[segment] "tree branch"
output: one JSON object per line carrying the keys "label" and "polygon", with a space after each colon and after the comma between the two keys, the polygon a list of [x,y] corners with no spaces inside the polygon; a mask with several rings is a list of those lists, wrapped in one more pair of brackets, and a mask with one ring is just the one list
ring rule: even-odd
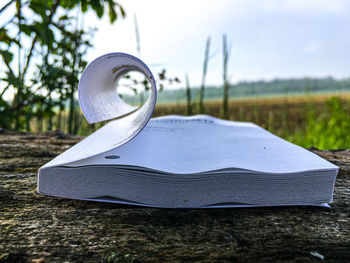
{"label": "tree branch", "polygon": [[15,17],[12,17],[12,18],[1,26],[0,30],[4,30],[6,26],[14,21]]}
{"label": "tree branch", "polygon": [[21,78],[24,79],[25,74],[27,71],[33,52],[37,39],[36,35],[32,41],[32,44],[28,54],[25,66],[22,72],[22,74]]}
{"label": "tree branch", "polygon": [[2,91],[0,95],[0,97],[1,99],[3,95],[9,87],[11,85],[7,85]]}
{"label": "tree branch", "polygon": [[23,101],[22,103],[14,105],[12,105],[11,110],[17,111],[18,110],[26,106],[39,102],[43,102],[44,100],[44,98],[38,97],[27,101]]}
{"label": "tree branch", "polygon": [[14,77],[15,75],[13,71],[8,62],[9,61],[6,61],[3,57],[3,62],[4,60],[5,64],[7,67],[11,75],[12,74]]}
{"label": "tree branch", "polygon": [[[37,37],[36,35],[32,41],[31,47],[28,54],[24,70],[23,70],[21,78],[24,79],[24,77],[30,64],[30,63],[35,46],[35,45],[37,41]],[[60,0],[58,0],[51,6],[50,10],[50,14],[46,17],[48,18],[46,19],[48,24],[51,24],[52,18],[56,11],[60,3]]]}
{"label": "tree branch", "polygon": [[57,9],[57,8],[60,4],[60,0],[58,0],[51,6],[50,13],[47,18],[47,20],[50,24],[51,23],[53,15],[54,15]]}
{"label": "tree branch", "polygon": [[12,0],[10,1],[4,6],[0,9],[0,15],[5,9],[6,11],[6,8],[10,6],[15,0]]}

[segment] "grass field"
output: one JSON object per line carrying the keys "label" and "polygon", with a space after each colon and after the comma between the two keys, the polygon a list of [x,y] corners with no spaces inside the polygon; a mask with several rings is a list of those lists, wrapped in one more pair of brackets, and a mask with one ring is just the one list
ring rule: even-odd
{"label": "grass field", "polygon": [[[304,147],[309,147],[313,146],[322,149],[329,149],[350,148],[350,94],[345,94],[335,96],[329,95],[302,96],[278,98],[233,99],[229,103],[229,119],[237,121],[246,121],[255,123],[273,133],[292,142]],[[177,104],[160,104],[156,106],[154,116],[168,115],[171,114],[186,115],[187,107],[185,103],[179,103]],[[210,101],[205,104],[205,113],[213,116],[220,117],[221,101]]]}
{"label": "grass field", "polygon": [[[345,93],[336,96],[332,95],[315,95],[278,98],[267,98],[233,99],[229,100],[229,120],[252,122],[289,141],[304,147],[315,147],[321,149],[341,149],[350,148],[350,93]],[[167,115],[187,115],[187,107],[186,103],[173,103],[165,104],[157,104],[153,117]],[[78,134],[85,136],[105,124],[99,123],[93,125],[89,125],[82,114],[80,110],[76,110],[75,117]],[[215,117],[221,117],[221,101],[207,101],[205,104],[205,114],[211,115]],[[55,120],[55,127],[68,133],[67,118],[68,113],[64,113],[59,126]],[[38,121],[33,120],[32,127],[32,131],[38,131],[37,127]],[[193,114],[197,113],[195,104],[194,109]],[[44,131],[47,126],[44,122]]]}

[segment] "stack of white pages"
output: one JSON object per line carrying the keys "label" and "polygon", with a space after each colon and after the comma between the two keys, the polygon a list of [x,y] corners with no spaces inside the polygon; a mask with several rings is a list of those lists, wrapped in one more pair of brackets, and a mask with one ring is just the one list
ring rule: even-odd
{"label": "stack of white pages", "polygon": [[[84,200],[101,201],[154,207],[175,208],[241,207],[258,206],[309,205],[326,206],[331,203],[338,167],[310,152],[286,141],[251,123],[227,121],[204,115],[187,117],[175,116],[168,116],[144,120],[145,112],[150,116],[153,112],[151,95],[150,102],[142,107],[111,121],[101,128],[39,169],[38,192],[46,195]],[[145,65],[132,56],[120,53],[113,53],[101,57],[90,64],[83,74],[79,89],[80,104],[87,119],[94,118],[98,121],[106,119],[102,116],[94,116],[95,108],[82,101],[81,96],[91,96],[82,85],[84,79],[90,76],[87,70],[95,65],[107,72],[106,64],[113,65],[110,71],[127,66],[129,70],[140,70],[151,82],[153,78],[150,72],[144,70]],[[98,82],[88,81],[84,85],[96,85],[101,82],[108,86],[108,81],[99,80],[97,74],[92,78]],[[142,65],[137,67],[129,61],[125,62],[126,58]],[[102,63],[110,58],[114,63]],[[106,103],[104,98],[100,96],[101,104]],[[118,79],[118,75],[111,80]]]}

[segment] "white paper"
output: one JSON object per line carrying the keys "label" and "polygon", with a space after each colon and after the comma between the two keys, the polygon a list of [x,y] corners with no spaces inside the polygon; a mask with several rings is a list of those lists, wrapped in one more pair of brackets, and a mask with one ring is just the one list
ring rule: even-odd
{"label": "white paper", "polygon": [[[117,120],[108,124],[110,127],[108,134],[96,141],[96,137],[92,140],[88,136],[83,143],[82,151],[77,151],[74,147],[69,151],[73,154],[69,155],[70,160],[62,159],[61,162],[65,162],[85,158],[89,156],[109,150],[125,143],[137,135],[148,122],[153,112],[156,102],[157,91],[155,81],[151,71],[142,61],[135,57],[128,54],[120,53],[111,53],[102,56],[96,59],[89,64],[84,71],[80,79],[78,92],[79,96],[79,103],[85,117],[89,123],[93,123],[118,118]],[[138,109],[124,102],[119,96],[117,90],[119,79],[125,74],[131,71],[138,71],[144,75],[151,85],[150,94],[143,106]]]}
{"label": "white paper", "polygon": [[[189,117],[177,116],[168,116],[150,119],[156,103],[156,85],[152,73],[142,61],[130,55],[122,53],[111,53],[98,58],[88,65],[82,75],[79,85],[79,102],[86,119],[91,123],[110,120],[107,124],[39,169],[38,192],[44,194],[79,199],[158,207],[183,208],[245,207],[287,205],[324,205],[323,203],[332,201],[334,183],[338,167],[310,152],[278,137],[252,123],[227,121],[204,115],[198,115]],[[139,108],[129,105],[120,98],[117,92],[118,82],[122,75],[133,70],[142,72],[151,84],[150,94],[144,105]]]}
{"label": "white paper", "polygon": [[[97,146],[107,142],[106,138],[110,136],[122,122],[122,120],[114,120],[85,140],[66,152],[64,161],[66,166],[103,165],[134,166],[174,174],[184,174],[201,173],[231,169],[240,169],[263,173],[292,173],[321,170],[331,170],[337,167],[316,155],[284,140],[251,123],[226,121],[204,115],[191,116],[193,117],[169,116],[156,118],[151,120],[140,134],[122,146],[116,147],[110,144],[111,150],[97,154],[92,154],[89,158],[74,160],[77,152],[94,152]],[[117,159],[109,159],[104,157],[114,155],[121,157]],[[57,165],[63,161],[59,158],[51,165]]]}

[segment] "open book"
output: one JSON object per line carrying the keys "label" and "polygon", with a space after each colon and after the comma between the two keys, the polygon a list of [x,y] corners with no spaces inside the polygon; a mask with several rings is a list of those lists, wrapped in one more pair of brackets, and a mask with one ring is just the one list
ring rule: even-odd
{"label": "open book", "polygon": [[[227,121],[204,115],[187,117],[175,116],[168,116],[150,119],[155,104],[156,90],[154,79],[151,72],[143,62],[132,56],[121,53],[112,53],[101,57],[92,62],[84,71],[79,86],[79,103],[89,123],[119,117],[98,130],[39,169],[38,180],[38,192],[46,195],[85,200],[100,201],[155,207],[178,208],[234,207],[296,205],[326,205],[332,201],[335,179],[338,171],[338,167],[310,152],[286,141],[251,123]],[[152,91],[147,101],[140,109],[136,109],[121,100],[115,90],[120,76],[131,70],[141,71],[151,83]]]}

